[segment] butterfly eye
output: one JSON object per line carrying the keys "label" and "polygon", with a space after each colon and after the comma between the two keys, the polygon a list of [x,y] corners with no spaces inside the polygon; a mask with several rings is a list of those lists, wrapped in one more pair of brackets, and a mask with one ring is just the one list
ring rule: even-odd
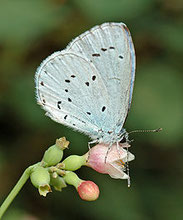
{"label": "butterfly eye", "polygon": [[126,143],[127,141],[125,136],[123,136],[122,141],[121,139],[120,143]]}

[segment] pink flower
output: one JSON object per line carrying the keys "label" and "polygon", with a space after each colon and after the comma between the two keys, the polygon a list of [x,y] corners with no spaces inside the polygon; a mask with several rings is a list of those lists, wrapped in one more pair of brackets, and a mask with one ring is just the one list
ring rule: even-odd
{"label": "pink flower", "polygon": [[101,143],[103,144],[98,144],[90,149],[86,156],[88,156],[88,161],[86,165],[92,168],[98,172],[101,173],[105,174],[109,174],[112,178],[119,179],[127,179],[130,177],[124,172],[125,170],[125,163],[134,159],[134,155],[129,152],[127,156],[127,150],[123,149],[128,147],[129,149],[130,145],[126,143],[121,144],[120,142],[118,149],[116,144],[113,144],[107,155],[107,153],[109,145],[105,144]]}

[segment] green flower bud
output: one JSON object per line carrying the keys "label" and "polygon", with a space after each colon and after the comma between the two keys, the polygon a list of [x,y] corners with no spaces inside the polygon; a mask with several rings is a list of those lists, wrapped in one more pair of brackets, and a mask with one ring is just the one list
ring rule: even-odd
{"label": "green flower bud", "polygon": [[47,193],[52,191],[51,190],[51,189],[49,185],[50,181],[50,175],[48,171],[44,168],[40,166],[38,166],[34,168],[30,176],[31,181],[33,185],[37,188],[38,188],[40,195],[46,196]]}
{"label": "green flower bud", "polygon": [[64,168],[65,170],[74,171],[80,168],[81,166],[86,165],[87,157],[86,155],[80,156],[76,155],[72,155],[68,157],[61,163],[65,165]]}
{"label": "green flower bud", "polygon": [[57,164],[62,160],[63,154],[63,150],[68,147],[69,143],[69,141],[67,141],[65,137],[63,137],[61,138],[56,140],[56,144],[48,148],[49,149],[45,151],[42,161],[45,167],[46,166],[53,166]]}
{"label": "green flower bud", "polygon": [[68,187],[67,186],[63,178],[59,176],[58,175],[55,179],[54,176],[55,175],[51,176],[51,180],[50,183],[54,188],[54,189],[58,191],[62,191],[62,188]]}
{"label": "green flower bud", "polygon": [[42,161],[44,162],[46,166],[53,166],[59,163],[61,160],[63,156],[63,150],[62,150],[58,147],[56,146],[58,145],[54,145],[50,147],[49,146],[48,150],[45,151]]}
{"label": "green flower bud", "polygon": [[63,177],[64,181],[68,184],[72,185],[77,189],[79,185],[80,185],[82,181],[74,172],[70,171],[66,171],[65,175]]}

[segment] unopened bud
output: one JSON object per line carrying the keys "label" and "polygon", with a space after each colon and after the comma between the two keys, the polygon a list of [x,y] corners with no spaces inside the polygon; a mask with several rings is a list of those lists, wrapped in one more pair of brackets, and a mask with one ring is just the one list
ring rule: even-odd
{"label": "unopened bud", "polygon": [[62,191],[62,188],[68,187],[67,186],[63,178],[59,176],[58,175],[55,179],[54,176],[51,176],[51,180],[50,183],[54,188],[54,189],[58,191]]}
{"label": "unopened bud", "polygon": [[64,164],[64,168],[65,170],[74,171],[80,168],[81,166],[86,165],[87,156],[86,155],[80,156],[76,155],[72,155],[68,157],[61,163]]}
{"label": "unopened bud", "polygon": [[63,177],[66,183],[70,185],[72,185],[77,189],[78,186],[82,181],[74,172],[70,171],[66,171],[64,176]]}
{"label": "unopened bud", "polygon": [[58,145],[54,145],[50,147],[49,146],[48,150],[45,151],[42,161],[44,162],[46,166],[53,166],[59,163],[61,160],[63,156],[63,150],[62,150],[58,147],[56,146]]}
{"label": "unopened bud", "polygon": [[38,188],[40,195],[46,196],[47,193],[52,191],[51,190],[51,189],[49,185],[50,181],[50,175],[48,171],[44,168],[40,166],[36,167],[35,167],[32,172],[30,176],[31,181],[33,185],[37,188]]}
{"label": "unopened bud", "polygon": [[45,167],[48,166],[46,167],[50,166],[53,166],[57,164],[62,160],[63,154],[63,150],[67,148],[68,148],[69,142],[70,141],[67,141],[65,137],[63,137],[61,138],[56,140],[56,141],[55,145],[52,146],[47,149],[44,154],[42,161]]}
{"label": "unopened bud", "polygon": [[74,172],[70,171],[66,171],[66,173],[63,177],[66,183],[74,186],[78,192],[80,198],[86,201],[93,201],[97,199],[99,195],[99,189],[97,185],[94,182],[90,181],[81,180]]}
{"label": "unopened bud", "polygon": [[80,197],[82,197],[80,198],[86,201],[95,201],[99,196],[99,192],[100,194],[98,186],[93,182],[91,181],[82,181],[80,185],[79,185],[77,189]]}

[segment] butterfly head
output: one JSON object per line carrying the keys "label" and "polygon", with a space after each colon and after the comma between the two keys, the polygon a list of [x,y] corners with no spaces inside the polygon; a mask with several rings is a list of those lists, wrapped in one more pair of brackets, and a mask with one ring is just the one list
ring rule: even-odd
{"label": "butterfly head", "polygon": [[128,133],[123,127],[120,132],[110,131],[101,131],[100,133],[100,137],[98,138],[98,142],[100,143],[104,143],[108,144],[106,143],[110,144],[117,143],[122,142],[120,143],[130,142],[128,138]]}

